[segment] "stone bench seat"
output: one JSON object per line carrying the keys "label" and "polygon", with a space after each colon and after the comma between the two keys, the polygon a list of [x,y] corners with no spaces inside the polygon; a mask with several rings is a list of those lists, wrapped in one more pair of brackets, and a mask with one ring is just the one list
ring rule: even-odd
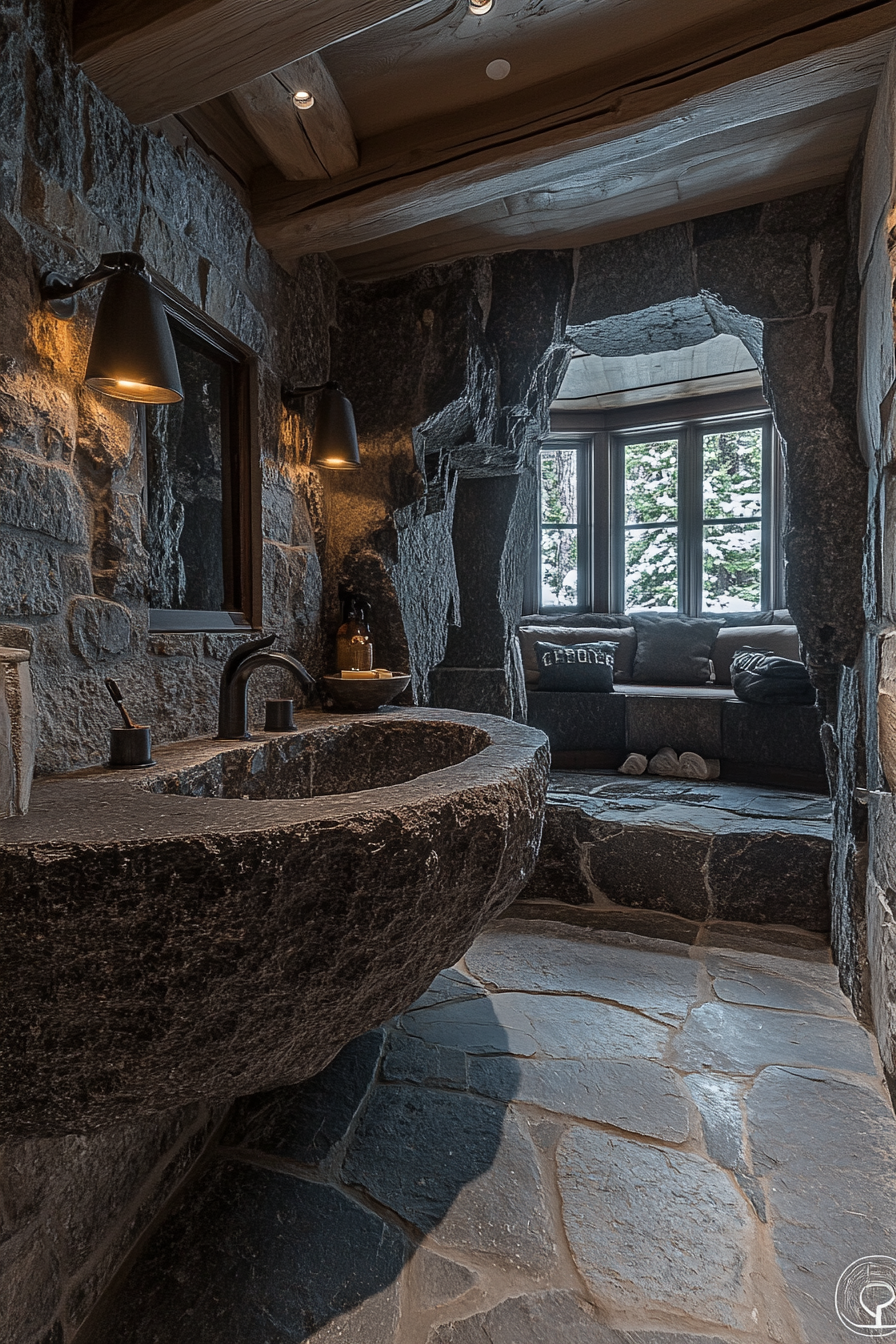
{"label": "stone bench seat", "polygon": [[814,706],[750,704],[736,698],[728,686],[650,685],[619,683],[612,693],[528,691],[528,725],[541,729],[549,737],[555,768],[586,768],[618,767],[631,751],[650,755],[666,745],[678,752],[689,750],[721,761],[722,777],[765,783],[778,783],[822,790],[826,788],[825,766],[820,737],[820,714]]}

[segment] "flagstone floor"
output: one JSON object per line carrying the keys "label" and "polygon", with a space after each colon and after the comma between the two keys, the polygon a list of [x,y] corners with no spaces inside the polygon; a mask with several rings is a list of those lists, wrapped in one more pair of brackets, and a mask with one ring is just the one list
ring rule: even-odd
{"label": "flagstone floor", "polygon": [[833,1298],[840,1274],[859,1257],[896,1255],[896,1125],[872,1038],[855,1020],[825,954],[769,943],[762,953],[512,917],[499,922],[400,1019],[350,1045],[317,1080],[238,1102],[210,1163],[145,1247],[92,1339],[98,1344],[482,1344],[841,1344],[859,1337],[839,1323]]}

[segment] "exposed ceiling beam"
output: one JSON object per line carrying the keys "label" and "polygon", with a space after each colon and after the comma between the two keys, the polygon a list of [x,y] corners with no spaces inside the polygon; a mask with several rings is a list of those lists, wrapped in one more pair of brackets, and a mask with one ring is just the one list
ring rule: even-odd
{"label": "exposed ceiling beam", "polygon": [[867,95],[851,95],[820,108],[779,117],[692,141],[683,149],[642,157],[614,176],[555,182],[550,189],[500,199],[484,206],[363,245],[329,253],[342,274],[348,279],[371,280],[404,273],[431,263],[527,248],[573,248],[764,201],[843,181],[866,123],[870,100]]}
{"label": "exposed ceiling beam", "polygon": [[844,16],[842,6],[830,2],[783,6],[776,1],[748,8],[739,26],[689,28],[677,48],[668,42],[660,51],[642,48],[628,68],[596,66],[454,116],[416,124],[363,143],[360,169],[328,185],[296,186],[262,170],[253,189],[253,208],[258,239],[283,259],[367,242],[503,197],[538,189],[563,176],[619,171],[636,155],[674,148],[702,134],[728,129],[759,116],[779,115],[876,84],[896,26],[896,0],[860,5]]}
{"label": "exposed ceiling beam", "polygon": [[91,79],[137,123],[153,121],[214,98],[288,63],[299,59],[431,0],[272,0],[124,0],[75,0],[73,15],[73,55]]}
{"label": "exposed ceiling beam", "polygon": [[[324,62],[319,55],[312,55],[256,79],[232,91],[230,96],[246,124],[278,170],[288,180],[329,178],[352,170],[358,166],[358,150],[348,112]],[[304,112],[293,103],[293,93],[306,89],[314,95],[314,106]]]}

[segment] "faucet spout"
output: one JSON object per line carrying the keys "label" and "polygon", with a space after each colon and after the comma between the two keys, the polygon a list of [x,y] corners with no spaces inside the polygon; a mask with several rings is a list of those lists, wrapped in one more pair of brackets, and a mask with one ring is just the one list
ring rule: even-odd
{"label": "faucet spout", "polygon": [[280,666],[288,668],[300,683],[306,695],[310,697],[317,684],[301,662],[289,654],[269,648],[276,636],[272,635],[261,640],[249,642],[238,647],[227,661],[221,673],[217,738],[226,740],[245,739],[249,737],[247,695],[249,677],[259,667]]}

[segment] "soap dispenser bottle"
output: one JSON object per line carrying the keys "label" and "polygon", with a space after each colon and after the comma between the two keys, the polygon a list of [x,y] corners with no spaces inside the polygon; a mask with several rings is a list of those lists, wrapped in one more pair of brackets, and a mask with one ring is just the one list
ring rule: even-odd
{"label": "soap dispenser bottle", "polygon": [[352,595],[348,595],[344,604],[344,620],[337,633],[336,646],[337,671],[349,670],[368,671],[373,669],[373,647],[368,619],[369,609],[365,603]]}

